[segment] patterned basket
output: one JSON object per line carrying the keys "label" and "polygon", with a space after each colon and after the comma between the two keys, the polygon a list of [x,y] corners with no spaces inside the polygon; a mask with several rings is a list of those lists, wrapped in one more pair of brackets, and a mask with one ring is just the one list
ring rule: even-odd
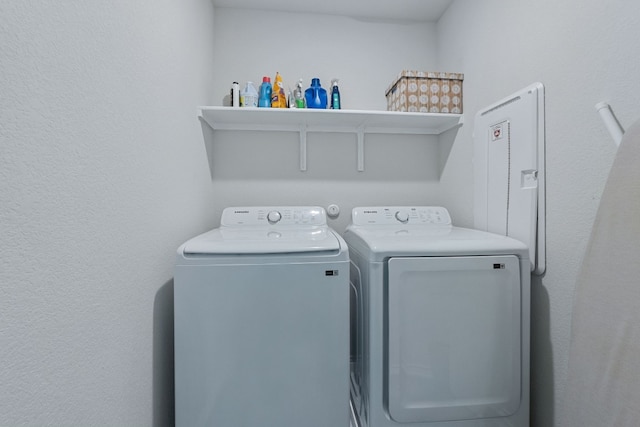
{"label": "patterned basket", "polygon": [[464,77],[463,73],[429,72],[403,70],[386,91],[387,105],[387,111],[438,113],[448,113],[459,114],[463,113],[462,92],[462,84]]}

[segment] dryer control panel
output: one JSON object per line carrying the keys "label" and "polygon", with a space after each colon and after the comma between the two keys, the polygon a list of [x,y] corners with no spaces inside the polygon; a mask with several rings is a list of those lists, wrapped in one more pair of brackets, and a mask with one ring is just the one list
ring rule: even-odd
{"label": "dryer control panel", "polygon": [[260,206],[258,207],[233,207],[225,208],[222,214],[221,223],[221,227],[263,226],[290,226],[294,227],[307,226],[326,226],[326,213],[323,207],[309,206]]}
{"label": "dryer control panel", "polygon": [[452,225],[450,216],[446,208],[433,206],[390,206],[386,207],[357,207],[352,210],[352,221],[354,225],[396,225],[400,224],[417,225]]}

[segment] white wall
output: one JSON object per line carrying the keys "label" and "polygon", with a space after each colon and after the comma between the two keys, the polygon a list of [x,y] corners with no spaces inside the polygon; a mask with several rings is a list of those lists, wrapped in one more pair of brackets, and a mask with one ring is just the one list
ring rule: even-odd
{"label": "white wall", "polygon": [[545,427],[556,425],[566,375],[573,289],[602,190],[616,150],[593,106],[598,102],[608,100],[625,128],[640,116],[640,106],[637,101],[640,90],[639,72],[640,64],[640,3],[630,0],[607,2],[589,0],[547,1],[456,0],[438,24],[439,68],[464,71],[465,125],[459,134],[442,176],[441,184],[450,190],[446,203],[460,223],[472,224],[471,163],[473,116],[479,109],[535,81],[543,82],[546,87],[547,234],[547,274],[533,283],[532,326],[532,426]]}
{"label": "white wall", "polygon": [[[386,110],[385,90],[402,69],[433,69],[436,63],[436,24],[369,21],[331,15],[250,11],[228,8],[217,8],[215,16],[215,35],[216,85],[213,104],[221,106],[233,80],[239,81],[242,88],[249,79],[258,85],[264,76],[274,77],[277,70],[283,75],[285,85],[293,87],[298,78],[304,78],[304,89],[309,86],[311,77],[319,77],[323,86],[328,89],[332,78],[339,77],[343,109]],[[433,137],[367,135],[365,139],[365,172],[356,172],[356,134],[308,134],[308,171],[300,172],[298,157],[298,135],[294,133],[241,133],[216,131],[211,149],[211,168],[216,203],[216,219],[224,206],[240,206],[248,204],[317,204],[323,206],[337,202],[343,213],[331,225],[341,231],[349,221],[353,206],[369,204],[424,204],[438,196],[439,152]]]}
{"label": "white wall", "polygon": [[184,239],[213,226],[211,188],[195,106],[212,102],[213,10],[209,0],[165,1],[58,2],[45,0],[37,2],[0,1],[0,243],[0,425],[172,425],[172,375],[172,269],[175,250]]}
{"label": "white wall", "polygon": [[[219,8],[214,15],[208,0],[67,4],[59,2],[0,2],[0,94],[0,361],[0,424],[62,424],[163,425],[171,422],[171,308],[173,252],[180,242],[215,225],[222,206],[248,204],[340,204],[344,213],[333,225],[340,230],[348,221],[348,209],[357,204],[446,204],[459,225],[471,225],[471,132],[474,111],[536,80],[547,87],[548,273],[533,285],[533,410],[535,426],[552,426],[565,375],[573,285],[615,148],[592,106],[602,100],[610,101],[625,127],[640,115],[635,94],[639,89],[638,4],[634,1],[538,1],[456,0],[439,25],[408,25],[299,14],[265,15]],[[372,136],[366,141],[365,172],[355,172],[355,136],[344,135],[309,136],[309,171],[298,171],[297,135],[238,135],[219,132],[208,164],[194,107],[220,104],[232,81],[256,80],[280,70],[287,83],[318,76],[326,87],[332,77],[340,77],[345,108],[384,109],[384,88],[403,67],[428,70],[464,71],[466,122],[452,147],[425,143],[424,138]],[[286,36],[273,32],[273,17],[281,20]],[[241,30],[250,41],[228,36]],[[441,176],[438,158],[448,158]],[[318,33],[326,42],[316,43]]]}
{"label": "white wall", "polygon": [[216,84],[214,100],[215,105],[222,105],[222,98],[229,93],[232,81],[239,81],[242,89],[248,80],[254,81],[256,89],[264,76],[270,76],[272,84],[277,70],[282,75],[286,86],[293,88],[298,79],[303,78],[304,89],[308,87],[313,77],[320,78],[322,86],[329,91],[332,78],[339,78],[343,104],[342,109],[359,109],[386,110],[385,90],[402,68],[419,69],[435,65],[436,31],[435,24],[370,21],[332,15],[270,12],[229,8],[217,8],[215,16],[215,32]]}

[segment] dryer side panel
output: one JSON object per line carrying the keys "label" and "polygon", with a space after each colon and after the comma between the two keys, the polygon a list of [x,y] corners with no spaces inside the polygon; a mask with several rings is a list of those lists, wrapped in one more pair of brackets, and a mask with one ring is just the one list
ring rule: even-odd
{"label": "dryer side panel", "polygon": [[517,256],[440,257],[398,257],[390,259],[388,265],[387,362],[386,400],[390,417],[397,422],[429,422],[511,416],[518,410],[521,400],[521,296],[519,261]]}

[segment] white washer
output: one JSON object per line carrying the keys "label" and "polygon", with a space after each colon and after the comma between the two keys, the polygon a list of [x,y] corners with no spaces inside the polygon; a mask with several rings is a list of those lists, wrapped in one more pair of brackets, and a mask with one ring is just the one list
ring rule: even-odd
{"label": "white washer", "polygon": [[230,427],[283,426],[348,427],[350,419],[349,396],[349,263],[347,246],[343,239],[327,225],[325,210],[319,207],[237,207],[224,209],[220,227],[187,241],[178,249],[174,283],[176,425]]}
{"label": "white washer", "polygon": [[452,226],[448,211],[441,207],[363,207],[353,209],[352,223],[344,233],[351,257],[351,315],[351,399],[358,424],[364,427],[479,427],[510,426],[525,427],[529,425],[529,390],[530,266],[527,247],[513,238]]}

